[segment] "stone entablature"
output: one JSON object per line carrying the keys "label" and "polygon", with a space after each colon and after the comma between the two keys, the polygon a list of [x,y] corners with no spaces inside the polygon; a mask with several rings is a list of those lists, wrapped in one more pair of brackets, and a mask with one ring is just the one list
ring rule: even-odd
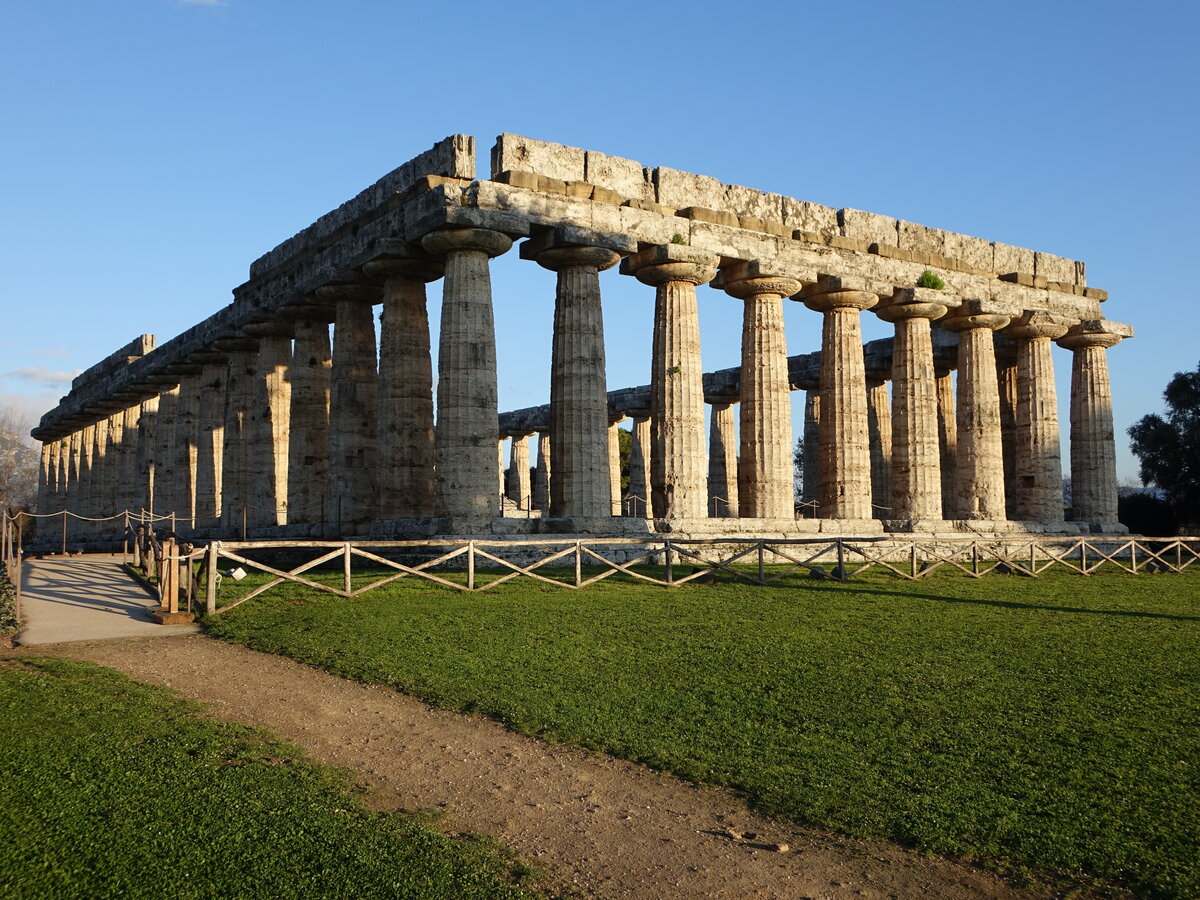
{"label": "stone entablature", "polygon": [[[924,520],[943,497],[950,517],[1003,519],[1018,477],[1037,484],[1039,499],[1009,503],[1009,511],[1049,508],[1058,449],[1047,446],[1054,427],[1048,404],[1049,340],[1073,351],[1072,459],[1097,522],[1111,522],[1112,439],[1105,350],[1133,331],[1103,318],[1104,292],[1087,287],[1083,263],[852,209],[836,209],[618,157],[505,134],[492,150],[490,179],[477,179],[473,137],[449,136],[255,261],[232,303],[157,348],[146,335],[85,372],[33,433],[50,446],[43,468],[45,506],[62,505],[68,493],[97,510],[128,488],[182,510],[190,519],[271,526],[300,521],[298,503],[317,521],[364,526],[377,517],[380,496],[407,517],[437,515],[485,520],[502,512],[492,438],[540,433],[537,484],[508,487],[527,508],[531,492],[572,518],[600,519],[619,503],[612,468],[613,424],[632,415],[640,479],[659,519],[690,519],[721,514],[776,520],[785,513],[791,426],[786,391],[805,388],[824,479],[824,515],[866,523],[894,509]],[[550,407],[498,417],[489,261],[516,243],[522,257],[558,272]],[[651,386],[605,391],[599,272],[619,266],[657,292]],[[695,290],[706,284],[744,303],[741,368],[701,374]],[[787,358],[781,326],[790,299],[823,317],[822,353]],[[424,283],[444,278],[435,440],[434,433]],[[897,339],[861,345],[863,313],[895,323]],[[704,512],[704,480],[721,484],[723,513]],[[741,403],[741,459],[733,457],[731,403]],[[374,306],[383,302],[385,327],[376,369]],[[914,287],[926,268],[945,280],[943,292]],[[289,433],[328,434],[324,470],[319,449]],[[703,431],[704,402],[720,407],[709,439]],[[324,486],[304,486],[288,469],[318,472]],[[957,424],[947,372],[960,371]],[[722,448],[722,466],[706,461],[706,441]],[[940,434],[941,462],[930,458],[934,425]],[[905,502],[916,489],[932,491],[924,505]],[[225,414],[214,416],[205,403],[220,396]],[[991,430],[1022,435],[999,446]],[[523,440],[513,449],[523,465],[529,449]]]}

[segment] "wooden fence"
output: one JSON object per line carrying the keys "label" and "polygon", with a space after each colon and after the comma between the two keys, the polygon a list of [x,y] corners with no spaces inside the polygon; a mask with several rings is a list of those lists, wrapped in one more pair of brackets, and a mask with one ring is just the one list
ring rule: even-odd
{"label": "wooden fence", "polygon": [[[844,581],[873,569],[907,580],[927,579],[942,569],[975,578],[997,573],[1035,578],[1055,567],[1088,577],[1102,570],[1138,574],[1184,571],[1200,559],[1200,538],[1061,538],[1027,537],[1007,539],[954,538],[934,539],[875,538],[711,539],[472,540],[365,542],[303,541],[211,542],[207,547],[169,557],[180,564],[202,558],[206,612],[216,615],[287,582],[349,599],[406,578],[422,579],[457,591],[484,591],[521,576],[566,589],[582,589],[618,575],[669,588],[724,574],[734,580],[766,586],[799,571],[813,577]],[[225,606],[217,606],[222,561],[266,573],[271,578]],[[310,560],[288,570],[248,556],[257,551],[300,551],[314,554]],[[356,588],[352,582],[355,561],[392,571]],[[340,563],[340,585],[325,583],[308,576],[315,569]],[[480,577],[485,567],[493,577]]]}

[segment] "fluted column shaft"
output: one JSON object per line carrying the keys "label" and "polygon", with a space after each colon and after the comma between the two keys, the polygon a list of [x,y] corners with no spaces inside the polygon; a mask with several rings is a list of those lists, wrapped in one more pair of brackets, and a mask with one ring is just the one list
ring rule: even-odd
{"label": "fluted column shaft", "polygon": [[290,390],[290,433],[288,445],[287,509],[289,523],[315,523],[327,521],[330,403],[332,361],[327,317],[314,313],[312,317],[303,317],[296,321],[291,359],[287,373]]}
{"label": "fluted column shaft", "polygon": [[608,420],[604,337],[599,272],[616,265],[620,255],[606,248],[583,246],[551,246],[535,254],[538,264],[557,273],[550,383],[550,431],[554,435],[550,513],[553,517],[604,517],[614,514],[612,491],[612,468],[608,446]]}
{"label": "fluted column shaft", "polygon": [[174,385],[162,391],[159,396],[158,419],[156,428],[155,465],[155,511],[157,515],[176,514],[178,524],[179,500],[179,486],[177,481],[176,434],[175,422],[178,409],[179,385]]}
{"label": "fluted column shaft", "polygon": [[861,333],[860,312],[878,303],[877,294],[855,290],[823,290],[818,288],[804,295],[805,305],[824,314],[821,359],[821,410],[819,428],[821,484],[820,513],[823,518],[864,520],[872,518],[866,385]]}
{"label": "fluted column shaft", "polygon": [[742,518],[792,519],[794,515],[794,478],[791,439],[792,433],[790,393],[783,311],[783,298],[794,294],[801,289],[801,281],[764,271],[759,263],[751,261],[736,264],[721,272],[721,283],[726,292],[744,301],[741,342],[741,379],[739,450],[737,465],[737,510]]}
{"label": "fluted column shaft", "polygon": [[611,516],[623,516],[622,505],[622,482],[620,452],[620,429],[618,424],[614,422],[609,425],[608,432],[608,463],[610,487],[610,502]]}
{"label": "fluted column shaft", "polygon": [[1018,364],[1015,348],[997,338],[997,379],[1000,408],[1000,430],[1003,456],[1006,518],[1013,519],[1017,517],[1018,454],[1017,417],[1018,393]]}
{"label": "fluted column shaft", "polygon": [[199,446],[198,421],[203,389],[201,369],[197,366],[195,371],[183,375],[180,382],[175,421],[175,438],[176,500],[177,526],[190,528],[196,525],[196,484]]}
{"label": "fluted column shaft", "polygon": [[530,457],[528,435],[513,435],[511,439],[509,462],[505,488],[505,495],[514,502],[519,510],[525,511],[531,508]]}
{"label": "fluted column shaft", "polygon": [[818,502],[816,507],[806,507],[803,515],[807,517],[817,517],[819,513],[820,483],[820,450],[819,439],[820,393],[819,389],[806,391],[802,437],[804,449],[803,481],[802,486],[803,500],[807,503]]}
{"label": "fluted column shaft", "polygon": [[893,514],[890,485],[890,470],[893,463],[893,429],[890,398],[886,380],[868,380],[867,393],[868,427],[872,493],[872,513],[874,518],[885,519],[898,518]]}
{"label": "fluted column shaft", "polygon": [[1070,442],[1073,520],[1109,524],[1117,522],[1117,488],[1111,390],[1106,350],[1123,338],[1118,334],[1081,332],[1074,329],[1058,341],[1073,352],[1071,389]]}
{"label": "fluted column shaft", "polygon": [[551,437],[549,432],[539,432],[538,439],[537,466],[535,475],[534,504],[541,511],[543,516],[549,516],[551,472]]}
{"label": "fluted column shaft", "polygon": [[950,318],[943,323],[948,328],[959,332],[957,384],[957,444],[956,519],[1003,520],[1006,516],[1003,453],[999,391],[994,350],[993,330],[1008,324],[1009,316],[979,313]]}
{"label": "fluted column shaft", "polygon": [[634,416],[631,438],[629,494],[630,500],[628,515],[637,518],[648,518],[650,514],[651,458],[652,449],[651,418],[644,416]]}
{"label": "fluted column shaft", "polygon": [[891,448],[889,518],[903,521],[936,520],[943,518],[943,481],[938,398],[932,346],[930,322],[946,313],[946,306],[916,298],[915,291],[909,291],[915,302],[894,302],[877,311],[880,317],[895,324],[892,361]]}
{"label": "fluted column shaft", "polygon": [[140,408],[137,404],[125,408],[121,414],[121,437],[119,446],[118,479],[118,510],[127,510],[132,514],[136,513],[140,506],[138,499],[138,478],[137,455],[138,423],[140,416]]}
{"label": "fluted column shaft", "polygon": [[254,384],[255,399],[252,408],[250,462],[250,481],[251,494],[249,522],[262,526],[282,525],[288,523],[287,496],[290,428],[290,384],[287,377],[292,355],[290,334],[268,333],[260,335],[259,344],[258,374]]}
{"label": "fluted column shaft", "polygon": [[251,341],[249,345],[240,345],[230,351],[227,372],[221,491],[222,495],[221,507],[222,525],[240,530],[243,522],[250,522],[250,443],[252,431],[251,418],[255,395],[255,386],[259,377],[257,345]]}
{"label": "fluted column shaft", "polygon": [[38,487],[36,507],[34,511],[39,515],[49,513],[50,500],[53,490],[53,480],[52,469],[54,465],[54,449],[55,441],[44,441],[41,446]]}
{"label": "fluted column shaft", "polygon": [[696,287],[713,279],[718,258],[683,245],[666,245],[644,250],[625,260],[621,270],[656,288],[651,374],[652,455],[651,460],[651,505],[653,517],[672,520],[707,517],[707,462],[705,453],[704,400]]}
{"label": "fluted column shaft", "polygon": [[942,519],[953,519],[957,513],[956,483],[957,473],[957,422],[954,377],[952,369],[936,370],[935,387],[937,402],[937,431],[941,469],[942,501]]}
{"label": "fluted column shaft", "polygon": [[344,527],[364,525],[372,519],[376,501],[376,425],[378,410],[378,383],[373,303],[378,299],[379,289],[364,285],[334,285],[317,289],[318,297],[335,302],[330,394],[328,496],[326,504],[326,519]]}
{"label": "fluted column shaft", "polygon": [[222,503],[222,482],[226,395],[226,383],[228,375],[228,362],[218,362],[214,360],[204,364],[201,379],[202,397],[198,412],[197,433],[196,496],[196,518],[198,527],[213,527],[220,524]]}
{"label": "fluted column shaft", "polygon": [[434,231],[423,238],[425,250],[446,257],[439,345],[436,434],[436,503],[439,513],[450,516],[495,516],[499,511],[499,462],[497,458],[498,422],[496,355],[489,259],[510,249],[511,239],[497,232],[478,229]]}
{"label": "fluted column shaft", "polygon": [[739,465],[735,434],[733,406],[729,403],[711,403],[710,412],[708,487],[709,493],[709,514],[713,517],[737,517],[739,513]]}
{"label": "fluted column shaft", "polygon": [[138,420],[136,457],[137,463],[137,487],[136,504],[150,514],[156,513],[155,499],[156,483],[156,439],[160,398],[156,395],[141,402]]}

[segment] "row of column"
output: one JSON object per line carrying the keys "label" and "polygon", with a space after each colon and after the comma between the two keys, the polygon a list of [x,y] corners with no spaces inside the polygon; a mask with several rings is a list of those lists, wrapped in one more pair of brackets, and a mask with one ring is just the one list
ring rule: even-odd
{"label": "row of column", "polygon": [[[523,243],[522,255],[557,273],[551,372],[550,436],[540,447],[537,476],[530,486],[527,444],[514,442],[512,494],[533,499],[553,517],[598,518],[621,514],[614,436],[608,416],[599,273],[615,265],[655,289],[650,414],[635,421],[630,513],[676,520],[733,514],[754,519],[792,519],[794,510],[790,399],[783,321],[783,298],[795,297],[823,316],[820,393],[812,399],[821,517],[848,520],[877,519],[872,504],[890,507],[887,518],[912,521],[941,520],[947,491],[954,519],[1004,519],[1008,514],[993,331],[1015,338],[1015,517],[1039,521],[1061,520],[1061,482],[1050,342],[1075,351],[1071,412],[1076,518],[1115,522],[1115,467],[1105,351],[1122,337],[1099,322],[1077,326],[1047,314],[1025,313],[975,299],[959,305],[936,292],[900,288],[883,297],[850,278],[771,270],[756,260],[718,267],[718,257],[678,244],[635,251],[627,241],[560,228]],[[84,511],[144,506],[202,525],[251,526],[328,521],[358,527],[379,518],[490,517],[500,513],[495,341],[489,259],[510,249],[511,237],[485,228],[453,228],[428,233],[417,247],[398,243],[363,268],[362,279],[323,287],[280,320],[245,326],[241,337],[221,341],[164,376],[163,392],[48,446],[42,456],[46,508],[81,501]],[[732,446],[732,407],[714,408],[707,449],[696,287],[714,283],[744,304],[738,446]],[[895,325],[890,424],[890,467],[871,472],[871,419],[859,321],[868,308]],[[930,328],[932,320],[959,334],[957,421],[952,435],[938,419],[938,394],[949,385],[934,372]],[[424,284],[444,276],[436,400],[434,393]],[[383,304],[377,368],[373,306]],[[954,443],[953,478],[940,461]],[[710,504],[710,483],[721,486]],[[876,420],[876,445],[885,438]]]}

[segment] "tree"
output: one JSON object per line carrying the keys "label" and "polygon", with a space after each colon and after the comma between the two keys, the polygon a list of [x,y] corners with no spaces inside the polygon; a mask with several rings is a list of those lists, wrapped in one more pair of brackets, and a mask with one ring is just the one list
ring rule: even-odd
{"label": "tree", "polygon": [[793,451],[794,483],[794,498],[795,502],[800,503],[805,499],[803,495],[805,453],[804,438],[802,434],[796,441]]}
{"label": "tree", "polygon": [[19,508],[32,509],[36,502],[38,477],[39,455],[21,435],[22,423],[14,408],[0,404],[0,508]]}
{"label": "tree", "polygon": [[1160,488],[1181,522],[1200,523],[1200,364],[1194,372],[1179,372],[1172,377],[1163,394],[1167,409],[1166,418],[1151,414],[1144,417],[1128,429],[1132,452],[1139,458],[1141,478],[1144,484],[1153,484]]}

